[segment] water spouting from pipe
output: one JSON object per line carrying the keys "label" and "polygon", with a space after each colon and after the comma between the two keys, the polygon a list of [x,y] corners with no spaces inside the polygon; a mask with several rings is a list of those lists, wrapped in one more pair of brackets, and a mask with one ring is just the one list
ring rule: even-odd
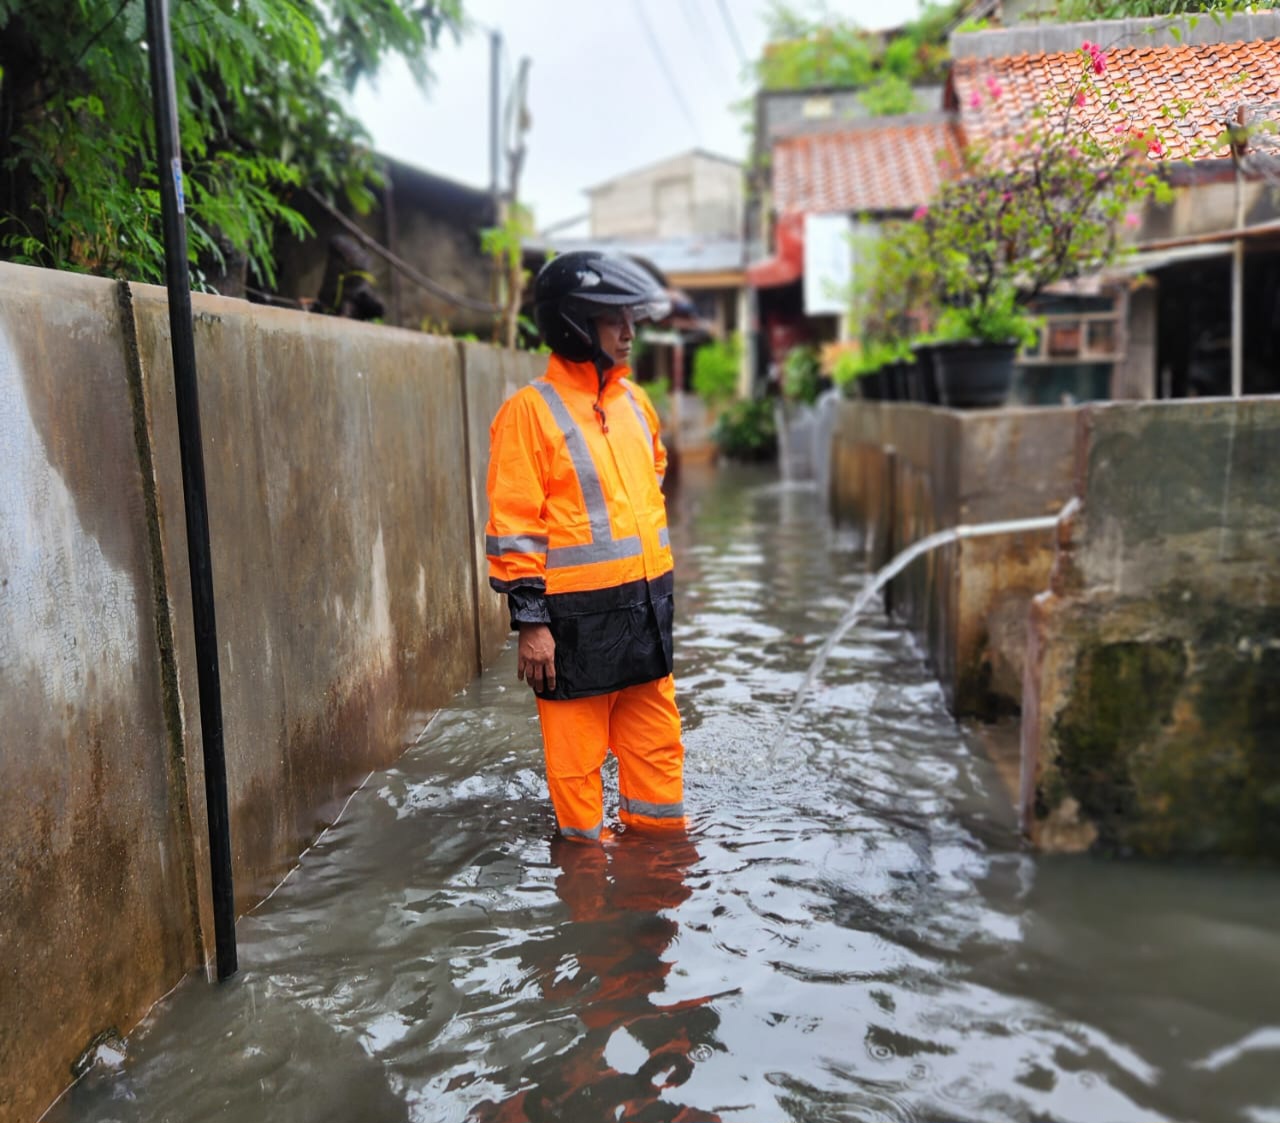
{"label": "water spouting from pipe", "polygon": [[833,649],[854,625],[876,595],[914,560],[940,547],[959,540],[1005,533],[1016,533],[1053,529],[1077,502],[1073,500],[1056,515],[959,526],[938,532],[919,540],[898,554],[876,573],[872,581],[860,591],[848,610],[818,651],[798,688],[783,726],[783,737],[787,734],[794,719],[801,709],[808,693],[817,681]]}

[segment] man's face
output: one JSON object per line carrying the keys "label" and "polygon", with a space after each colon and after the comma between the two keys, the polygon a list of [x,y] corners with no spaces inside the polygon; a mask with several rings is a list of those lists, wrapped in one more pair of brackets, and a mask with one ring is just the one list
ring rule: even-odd
{"label": "man's face", "polygon": [[606,312],[594,318],[601,349],[612,358],[616,364],[623,365],[628,364],[634,335],[632,312],[628,309],[619,309]]}

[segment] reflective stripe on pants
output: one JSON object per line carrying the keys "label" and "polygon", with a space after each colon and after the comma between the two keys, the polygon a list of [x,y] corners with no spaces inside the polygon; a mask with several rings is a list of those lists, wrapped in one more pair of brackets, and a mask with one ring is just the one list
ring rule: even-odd
{"label": "reflective stripe on pants", "polygon": [[611,748],[619,761],[620,819],[628,826],[664,829],[685,827],[683,800],[683,747],[673,679],[669,677],[589,698],[537,702],[542,730],[548,785],[562,835],[572,838],[599,839],[603,825],[601,766]]}

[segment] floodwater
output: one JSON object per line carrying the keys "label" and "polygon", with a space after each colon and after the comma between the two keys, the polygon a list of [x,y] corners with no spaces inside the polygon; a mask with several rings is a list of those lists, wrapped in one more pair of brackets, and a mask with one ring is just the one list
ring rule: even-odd
{"label": "floodwater", "polygon": [[532,700],[515,678],[512,651],[438,716],[394,768],[374,775],[275,895],[238,924],[241,973],[219,987],[188,979],[130,1039],[123,1059],[109,1055],[52,1110],[54,1123],[340,1123],[645,1120],[886,1123],[979,1121],[1280,1123],[1280,872],[1034,856],[1020,848],[1008,797],[992,767],[952,720],[912,641],[875,611],[839,644],[784,741],[782,722],[811,659],[865,581],[851,542],[829,527],[816,491],[756,469],[687,474],[673,505],[673,543],[678,552],[678,681],[686,727],[689,842],[664,846],[627,834],[602,850],[553,844]]}

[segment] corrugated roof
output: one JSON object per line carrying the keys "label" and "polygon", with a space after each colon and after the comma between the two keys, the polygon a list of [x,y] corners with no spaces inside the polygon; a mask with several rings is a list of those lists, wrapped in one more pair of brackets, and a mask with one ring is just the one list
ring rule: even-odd
{"label": "corrugated roof", "polygon": [[794,212],[815,213],[875,213],[909,211],[931,198],[943,180],[940,157],[954,163],[960,152],[960,138],[953,117],[937,115],[926,118],[902,119],[883,118],[845,128],[798,134],[775,139],[772,152],[774,208],[779,214]]}
{"label": "corrugated roof", "polygon": [[[1088,74],[1097,91],[1086,90],[1084,104],[1072,108],[1072,119],[1104,142],[1126,127],[1143,133],[1154,128],[1162,144],[1151,152],[1152,158],[1205,158],[1229,156],[1228,146],[1215,144],[1238,107],[1271,107],[1280,101],[1280,39],[1171,46],[1134,45],[1106,50],[1104,72]],[[951,78],[963,129],[970,142],[999,146],[1032,123],[1038,110],[1053,117],[1078,90],[1088,62],[1079,50],[1000,57],[955,59]]]}

